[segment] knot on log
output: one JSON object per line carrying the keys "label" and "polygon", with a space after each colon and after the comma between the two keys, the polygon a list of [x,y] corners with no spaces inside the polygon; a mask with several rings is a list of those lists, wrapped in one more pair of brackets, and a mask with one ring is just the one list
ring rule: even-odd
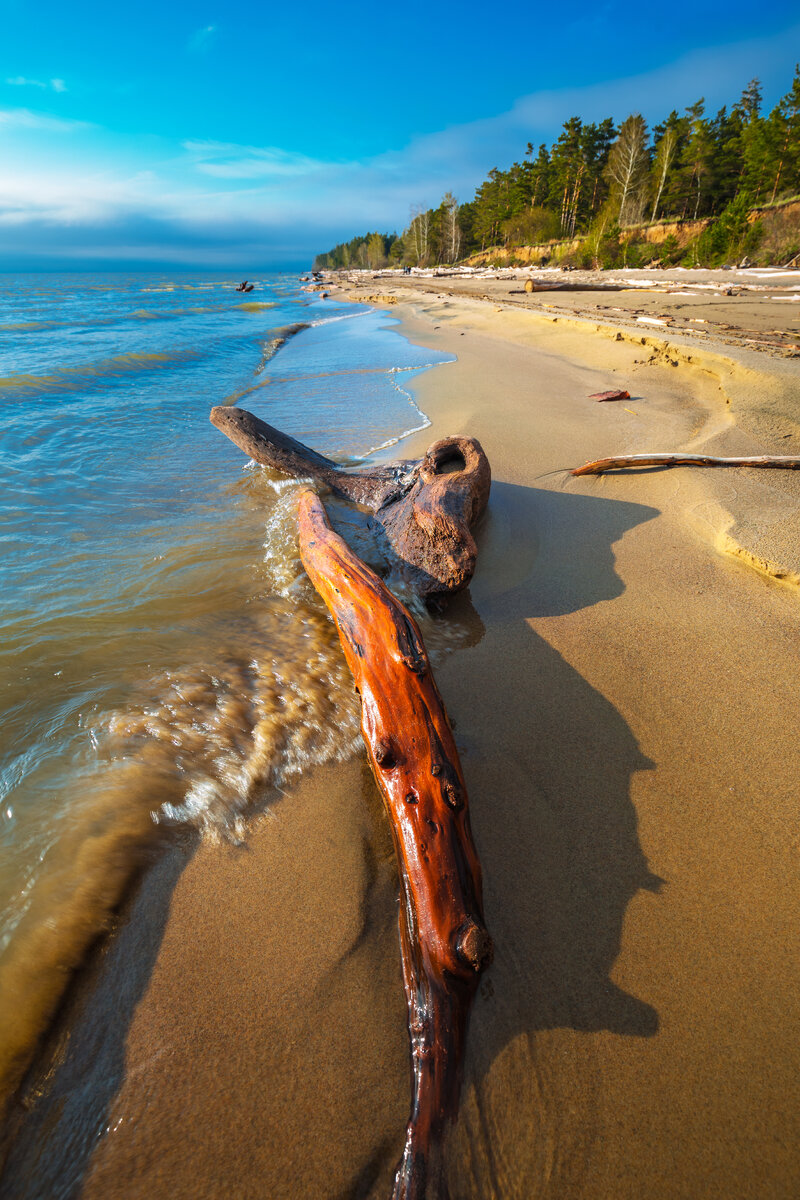
{"label": "knot on log", "polygon": [[493,942],[487,930],[473,921],[462,927],[457,936],[456,943],[456,951],[459,958],[463,963],[477,973],[489,966],[493,958]]}
{"label": "knot on log", "polygon": [[448,806],[455,811],[459,811],[464,805],[463,797],[460,790],[457,785],[447,780],[443,785],[442,790],[443,798]]}
{"label": "knot on log", "polygon": [[374,755],[375,759],[379,766],[387,770],[393,768],[396,764],[396,759],[391,742],[387,739],[381,739],[375,744]]}

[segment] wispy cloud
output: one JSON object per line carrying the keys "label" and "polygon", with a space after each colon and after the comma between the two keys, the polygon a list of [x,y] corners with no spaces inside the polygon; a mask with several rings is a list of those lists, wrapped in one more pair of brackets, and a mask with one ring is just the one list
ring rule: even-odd
{"label": "wispy cloud", "polygon": [[12,86],[33,87],[46,90],[50,90],[60,93],[67,91],[66,85],[63,79],[59,78],[53,78],[47,81],[29,78],[23,76],[7,77],[5,83]]}
{"label": "wispy cloud", "polygon": [[38,113],[24,108],[0,110],[0,127],[7,129],[20,129],[39,130],[49,132],[70,132],[94,128],[91,123],[73,119],[53,117],[47,114]]}
{"label": "wispy cloud", "polygon": [[217,31],[218,26],[210,24],[194,32],[188,41],[187,48],[190,52],[201,52],[208,49],[213,38]]}
{"label": "wispy cloud", "polygon": [[271,147],[259,147],[211,141],[188,140],[182,144],[196,169],[205,174],[222,179],[256,179],[297,177],[325,169],[329,164],[302,154]]}

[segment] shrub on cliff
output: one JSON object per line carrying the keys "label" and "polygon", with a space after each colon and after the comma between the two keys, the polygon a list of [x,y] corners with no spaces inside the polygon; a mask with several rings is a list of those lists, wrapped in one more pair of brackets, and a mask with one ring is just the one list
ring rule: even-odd
{"label": "shrub on cliff", "polygon": [[699,265],[714,267],[729,262],[737,262],[746,255],[752,255],[759,245],[763,232],[760,221],[748,222],[749,203],[746,196],[741,194],[731,200],[719,216],[699,235],[694,248],[694,260]]}

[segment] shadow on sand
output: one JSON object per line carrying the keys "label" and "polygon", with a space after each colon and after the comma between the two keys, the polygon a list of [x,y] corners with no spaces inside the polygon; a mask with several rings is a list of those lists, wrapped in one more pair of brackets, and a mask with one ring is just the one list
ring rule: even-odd
{"label": "shadow on sand", "polygon": [[[533,629],[528,619],[565,616],[614,599],[625,589],[615,570],[612,546],[630,529],[658,515],[650,506],[496,483],[471,596],[489,631],[479,646],[447,666],[440,683],[463,734],[462,761],[470,790],[473,827],[483,866],[487,922],[496,942],[496,958],[476,1004],[470,1035],[464,1097],[464,1118],[453,1154],[455,1195],[508,1196],[571,1195],[567,1158],[583,1160],[585,1147],[559,1153],[561,1143],[592,1138],[594,1077],[589,1041],[567,1037],[561,1050],[576,1072],[573,1086],[565,1084],[563,1068],[552,1071],[552,1048],[542,1056],[533,1035],[542,1030],[605,1031],[626,1037],[652,1037],[658,1030],[658,1015],[650,1005],[618,988],[609,976],[620,950],[626,907],[640,889],[657,892],[664,882],[651,872],[639,843],[637,815],[629,794],[633,773],[652,768],[620,712]],[[571,623],[569,637],[592,636],[592,621],[586,614],[579,627]],[[453,676],[463,670],[475,681],[468,694]]]}

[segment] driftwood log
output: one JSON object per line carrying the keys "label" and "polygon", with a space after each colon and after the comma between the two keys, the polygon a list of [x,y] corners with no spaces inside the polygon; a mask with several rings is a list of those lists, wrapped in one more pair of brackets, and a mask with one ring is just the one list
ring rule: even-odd
{"label": "driftwood log", "polygon": [[491,484],[490,465],[479,443],[473,438],[453,437],[434,442],[421,460],[356,471],[344,471],[333,462],[242,409],[218,405],[211,410],[210,421],[258,463],[299,478],[316,480],[337,494],[369,509],[416,593],[435,603],[466,586],[474,573],[477,551],[470,529],[486,508]]}
{"label": "driftwood log", "polygon": [[492,943],[484,925],[480,866],[471,835],[465,784],[451,731],[416,622],[404,607],[331,528],[323,504],[311,490],[304,490],[297,501],[301,557],[312,582],[332,613],[362,704],[362,730],[372,768],[388,811],[399,862],[402,893],[400,935],[413,1071],[413,1096],[404,1152],[395,1177],[393,1200],[440,1200],[446,1193],[443,1171],[443,1140],[448,1125],[456,1116],[469,1011],[481,971],[491,961]]}
{"label": "driftwood log", "polygon": [[678,466],[683,465],[729,467],[743,466],[747,467],[800,469],[800,456],[719,457],[703,455],[688,455],[677,453],[664,454],[642,454],[610,457],[588,462],[582,466],[571,470],[573,476],[593,475],[624,468],[640,468],[652,466]]}

